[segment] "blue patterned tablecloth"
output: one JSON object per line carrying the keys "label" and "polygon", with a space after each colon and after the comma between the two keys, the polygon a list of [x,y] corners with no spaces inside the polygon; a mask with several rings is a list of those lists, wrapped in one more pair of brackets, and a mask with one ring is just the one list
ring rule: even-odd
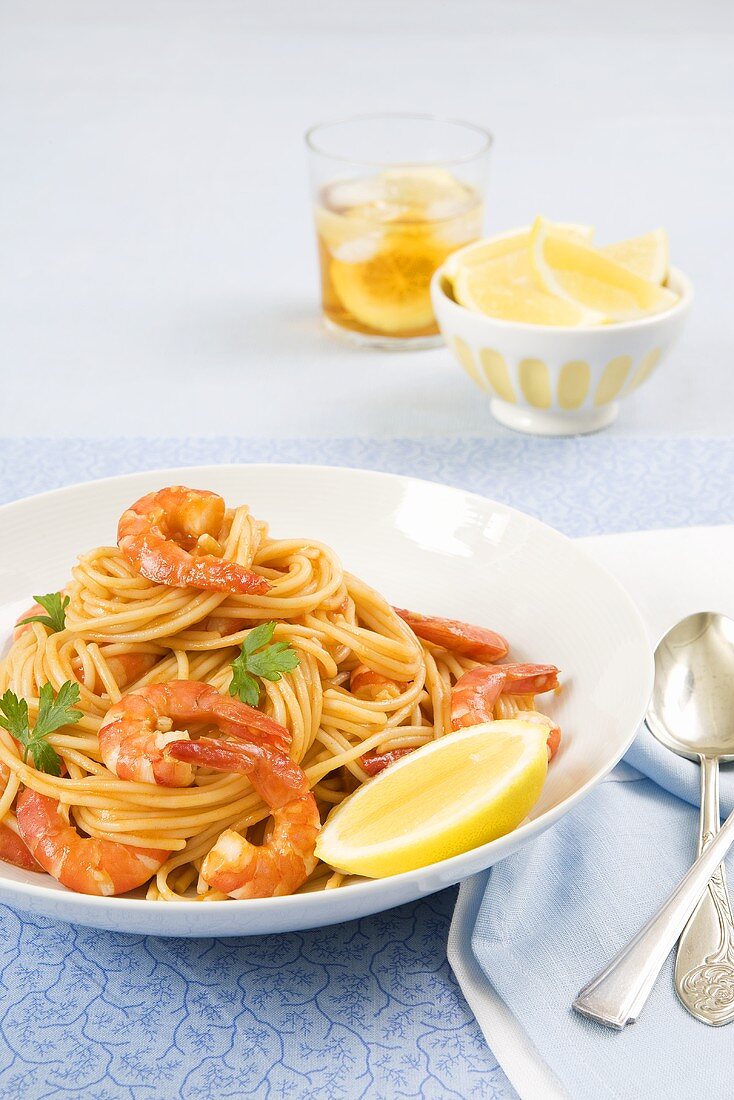
{"label": "blue patterned tablecloth", "polygon": [[[422,901],[352,923],[312,932],[249,939],[179,940],[106,933],[15,912],[0,905],[0,1098],[31,1100],[62,1097],[93,1097],[97,1100],[249,1097],[334,1099],[411,1097],[510,1100],[515,1094],[483,1039],[448,967],[445,946],[456,890],[449,890]],[[213,440],[0,441],[0,499],[5,501],[78,480],[167,465],[254,461],[310,462],[359,466],[411,474],[476,490],[530,512],[572,535],[734,521],[734,439],[626,439],[601,436],[560,441],[509,437],[496,440]]]}

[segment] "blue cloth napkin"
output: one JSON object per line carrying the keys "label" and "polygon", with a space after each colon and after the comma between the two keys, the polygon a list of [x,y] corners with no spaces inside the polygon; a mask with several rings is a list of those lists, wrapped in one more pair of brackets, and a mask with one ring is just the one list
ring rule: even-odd
{"label": "blue cloth napkin", "polygon": [[[670,754],[643,727],[623,763],[583,803],[533,843],[489,871],[471,943],[477,961],[572,1100],[626,1100],[642,1098],[729,1100],[734,1094],[734,1033],[700,1024],[683,1009],[674,993],[672,954],[639,1020],[619,1033],[576,1014],[570,1006],[577,993],[653,913],[695,857],[699,795],[699,765]],[[734,770],[721,769],[722,815],[734,809]],[[730,881],[734,882],[734,857],[730,861]]]}

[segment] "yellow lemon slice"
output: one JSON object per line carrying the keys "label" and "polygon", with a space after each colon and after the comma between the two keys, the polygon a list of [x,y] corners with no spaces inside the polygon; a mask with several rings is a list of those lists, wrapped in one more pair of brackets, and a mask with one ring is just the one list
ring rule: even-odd
{"label": "yellow lemon slice", "polygon": [[657,229],[643,235],[600,248],[601,253],[645,279],[658,285],[663,283],[667,275],[669,264],[669,250],[667,234],[664,229]]}
{"label": "yellow lemon slice", "polygon": [[556,235],[550,222],[538,217],[531,232],[530,253],[533,269],[540,285],[548,292],[580,308],[596,312],[600,319],[611,321],[624,321],[668,309],[677,301],[677,296],[670,291],[643,278],[601,252],[581,243]]}
{"label": "yellow lemon slice", "polygon": [[477,264],[468,264],[460,267],[453,283],[454,297],[459,304],[476,312],[508,321],[553,326],[576,327],[597,322],[600,315],[548,292],[539,285],[532,268],[529,251],[526,247]]}
{"label": "yellow lemon slice", "polygon": [[482,724],[438,739],[399,760],[348,798],[330,814],[316,844],[318,858],[348,873],[371,877],[388,876],[418,868],[466,851],[511,832],[522,822],[538,799],[547,773],[546,727],[519,719]]}
{"label": "yellow lemon slice", "polygon": [[336,293],[345,309],[360,323],[381,332],[391,334],[426,329],[434,324],[429,288],[432,275],[445,253],[435,249],[423,234],[422,238],[408,233],[392,233],[386,236],[382,246],[375,254],[361,262],[350,263],[335,259],[330,266],[331,279]]}
{"label": "yellow lemon slice", "polygon": [[[449,280],[453,281],[462,267],[480,265],[489,260],[496,259],[529,246],[531,233],[531,229],[515,229],[491,238],[474,242],[454,252],[447,260],[444,266],[444,274]],[[554,232],[585,243],[591,243],[594,231],[593,227],[566,223],[554,223]]]}
{"label": "yellow lemon slice", "polygon": [[376,182],[380,189],[384,199],[399,204],[417,208],[422,212],[423,220],[441,215],[427,209],[436,203],[450,203],[449,216],[466,203],[473,193],[449,171],[440,168],[415,166],[411,168],[386,169],[377,176]]}

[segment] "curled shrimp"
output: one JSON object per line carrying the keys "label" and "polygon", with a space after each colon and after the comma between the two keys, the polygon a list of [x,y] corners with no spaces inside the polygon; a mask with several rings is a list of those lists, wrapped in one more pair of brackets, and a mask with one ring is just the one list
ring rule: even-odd
{"label": "curled shrimp", "polygon": [[69,889],[86,894],[109,896],[125,893],[142,885],[156,873],[170,853],[166,851],[132,846],[113,841],[81,836],[65,817],[59,802],[27,787],[19,796],[17,804],[17,821],[20,834],[32,857],[41,867]]}
{"label": "curled shrimp", "polygon": [[188,786],[194,780],[191,766],[177,761],[164,752],[166,745],[187,735],[185,731],[171,728],[174,723],[208,723],[228,735],[240,739],[262,743],[286,753],[290,744],[290,735],[287,729],[261,712],[232,697],[223,695],[210,685],[202,682],[180,680],[162,684],[150,684],[126,695],[106,713],[98,735],[102,760],[107,768],[123,779],[174,787]]}
{"label": "curled shrimp", "polygon": [[491,662],[506,656],[509,648],[508,641],[492,630],[455,620],[422,615],[404,609],[394,608],[396,612],[411,628],[419,638],[478,661]]}
{"label": "curled shrimp", "polygon": [[267,579],[242,565],[222,558],[211,552],[221,550],[217,541],[225,516],[225,501],[217,494],[204,490],[194,490],[181,486],[172,486],[145,495],[123,513],[118,526],[118,546],[131,565],[146,578],[160,584],[243,594],[265,594],[271,587]]}
{"label": "curled shrimp", "polygon": [[[465,673],[456,681],[451,693],[451,712],[452,728],[456,730],[493,720],[493,710],[499,696],[504,693],[516,695],[539,694],[555,689],[558,685],[558,669],[552,665],[510,664],[502,665],[478,666]],[[554,756],[560,744],[561,734],[560,728],[548,717],[531,712],[522,712],[523,721],[531,714],[531,720],[544,720],[549,729],[548,743],[549,761]]]}
{"label": "curled shrimp", "polygon": [[273,830],[263,844],[255,845],[235,830],[226,829],[202,862],[201,875],[210,887],[238,899],[273,897],[291,894],[306,881],[318,862],[314,852],[320,821],[317,805],[302,769],[285,754],[261,745],[223,742],[200,737],[196,742],[186,741],[172,742],[165,752],[176,760],[246,775],[255,790],[271,809]]}
{"label": "curled shrimp", "polygon": [[480,665],[464,673],[456,682],[451,693],[451,723],[454,730],[493,720],[493,708],[505,686],[507,677],[500,667]]}
{"label": "curled shrimp", "polygon": [[539,694],[556,689],[558,685],[558,669],[551,665],[508,664],[502,665],[478,666],[463,674],[455,683],[451,695],[451,717],[453,730],[493,720],[493,706],[501,694],[523,695],[528,694]]}

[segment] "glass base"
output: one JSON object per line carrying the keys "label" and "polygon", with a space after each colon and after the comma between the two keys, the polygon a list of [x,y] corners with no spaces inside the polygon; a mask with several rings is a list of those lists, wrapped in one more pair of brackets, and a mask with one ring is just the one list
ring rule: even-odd
{"label": "glass base", "polygon": [[443,344],[443,339],[440,333],[425,336],[407,337],[391,337],[386,335],[365,333],[349,329],[337,324],[325,315],[321,317],[326,330],[354,346],[378,349],[388,351],[413,351],[438,347]]}

